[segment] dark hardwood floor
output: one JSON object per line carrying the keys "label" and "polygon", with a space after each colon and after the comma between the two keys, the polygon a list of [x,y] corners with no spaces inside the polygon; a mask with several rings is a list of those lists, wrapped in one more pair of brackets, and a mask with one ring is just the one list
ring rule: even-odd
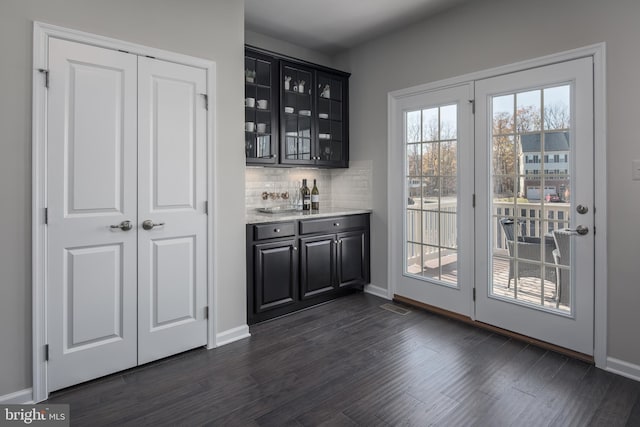
{"label": "dark hardwood floor", "polygon": [[443,317],[415,309],[405,316],[379,308],[386,300],[360,293],[327,304],[251,327],[252,337],[211,351],[200,349],[51,394],[49,402],[71,404],[71,425],[112,425],[313,426],[391,426],[404,425],[427,426],[640,426],[640,383],[598,369],[588,364]]}

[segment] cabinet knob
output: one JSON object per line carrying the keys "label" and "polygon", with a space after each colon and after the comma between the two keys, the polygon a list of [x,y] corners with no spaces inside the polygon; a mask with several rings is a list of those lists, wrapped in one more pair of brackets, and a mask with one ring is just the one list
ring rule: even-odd
{"label": "cabinet knob", "polygon": [[275,233],[279,233],[281,230],[279,228],[275,228],[274,231]]}
{"label": "cabinet knob", "polygon": [[294,246],[291,248],[295,251],[296,251],[299,249],[295,246]]}
{"label": "cabinet knob", "polygon": [[341,224],[337,222],[333,224],[335,227],[341,226],[339,225]]}

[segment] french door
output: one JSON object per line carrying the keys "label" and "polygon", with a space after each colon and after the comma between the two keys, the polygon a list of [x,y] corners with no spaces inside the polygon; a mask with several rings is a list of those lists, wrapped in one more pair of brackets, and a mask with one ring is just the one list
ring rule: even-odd
{"label": "french door", "polygon": [[473,147],[471,105],[469,101],[473,95],[472,83],[423,93],[399,99],[394,122],[399,124],[400,132],[391,153],[403,179],[390,182],[390,204],[399,214],[390,225],[393,236],[391,244],[391,268],[396,294],[453,312],[473,316],[472,290],[473,278]]}
{"label": "french door", "polygon": [[47,337],[49,348],[48,387],[51,391],[206,344],[206,324],[204,307],[206,303],[206,113],[201,93],[206,93],[206,75],[204,70],[53,38],[49,42],[50,85],[48,94],[47,161]]}
{"label": "french door", "polygon": [[[512,331],[589,355],[593,354],[594,274],[593,139],[593,78],[591,57],[470,82],[468,84],[399,97],[394,109],[395,146],[390,150],[391,172],[397,177],[390,183],[391,235],[391,277],[396,295],[414,300]],[[475,115],[470,106],[470,100],[475,102]]]}
{"label": "french door", "polygon": [[476,223],[484,226],[476,230],[476,320],[494,325],[589,355],[593,354],[594,277],[593,84],[592,58],[584,58],[482,80],[476,82],[476,190],[477,194]]}

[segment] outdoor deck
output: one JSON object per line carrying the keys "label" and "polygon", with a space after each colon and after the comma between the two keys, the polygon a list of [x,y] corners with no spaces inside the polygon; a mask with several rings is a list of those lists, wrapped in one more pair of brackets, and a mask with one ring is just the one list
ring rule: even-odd
{"label": "outdoor deck", "polygon": [[[511,280],[511,288],[508,287],[509,271],[509,264],[507,260],[498,258],[494,258],[494,285],[493,289],[494,295],[503,297],[514,298],[519,301],[539,306],[543,304],[545,308],[569,312],[569,306],[561,303],[556,309],[555,288],[555,282],[552,280],[544,280],[544,288],[541,288],[541,279],[533,277],[523,277],[517,280],[514,287],[514,279]],[[449,255],[447,261],[443,256],[442,277],[442,281],[457,283],[457,263],[455,260],[455,255]],[[437,277],[438,273],[437,268],[431,268],[434,263],[426,261],[423,275],[426,277]],[[419,274],[416,270],[416,265],[409,267],[409,272],[415,274]]]}

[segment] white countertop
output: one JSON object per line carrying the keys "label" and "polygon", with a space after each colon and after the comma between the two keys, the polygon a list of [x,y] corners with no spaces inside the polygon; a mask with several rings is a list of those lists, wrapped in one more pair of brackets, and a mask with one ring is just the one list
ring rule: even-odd
{"label": "white countertop", "polygon": [[347,215],[364,214],[373,212],[369,209],[357,209],[333,207],[334,208],[324,208],[317,211],[295,211],[271,214],[258,212],[255,208],[246,210],[246,224],[252,224],[274,222],[327,217],[336,216]]}

